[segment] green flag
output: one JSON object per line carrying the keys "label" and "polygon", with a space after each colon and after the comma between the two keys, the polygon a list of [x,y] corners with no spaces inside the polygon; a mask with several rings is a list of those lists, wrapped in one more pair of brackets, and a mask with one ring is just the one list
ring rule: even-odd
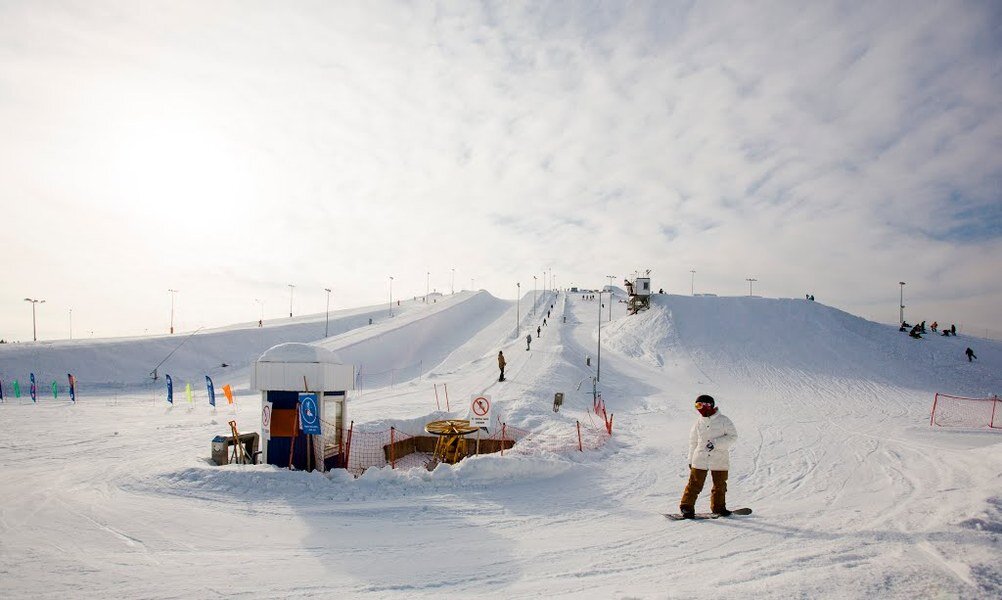
{"label": "green flag", "polygon": [[13,383],[13,387],[16,399],[21,397],[21,392],[19,382],[16,378]]}
{"label": "green flag", "polygon": [[52,382],[52,391],[54,399],[58,399],[57,394],[57,383],[54,379]]}

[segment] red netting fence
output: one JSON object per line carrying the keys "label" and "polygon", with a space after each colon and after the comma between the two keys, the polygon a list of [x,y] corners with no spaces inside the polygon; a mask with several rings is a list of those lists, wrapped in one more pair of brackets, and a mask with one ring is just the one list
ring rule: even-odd
{"label": "red netting fence", "polygon": [[1002,400],[997,396],[985,398],[968,398],[936,393],[931,412],[930,425],[946,427],[983,428],[1002,429]]}

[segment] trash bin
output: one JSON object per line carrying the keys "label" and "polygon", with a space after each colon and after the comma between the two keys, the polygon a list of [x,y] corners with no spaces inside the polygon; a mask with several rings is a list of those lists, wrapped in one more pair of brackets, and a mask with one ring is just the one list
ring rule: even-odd
{"label": "trash bin", "polygon": [[228,464],[229,437],[227,437],[216,435],[211,442],[211,458],[215,464],[220,465]]}
{"label": "trash bin", "polygon": [[[236,443],[243,444],[245,459],[249,464],[256,464],[258,460],[260,439],[258,433],[253,433],[248,433],[240,434],[239,438],[239,442],[235,442],[233,436],[215,436],[211,442],[211,458],[214,463],[218,465],[224,465],[229,464],[231,455],[235,452],[240,456],[240,451],[233,448]],[[241,462],[238,458],[237,462]]]}

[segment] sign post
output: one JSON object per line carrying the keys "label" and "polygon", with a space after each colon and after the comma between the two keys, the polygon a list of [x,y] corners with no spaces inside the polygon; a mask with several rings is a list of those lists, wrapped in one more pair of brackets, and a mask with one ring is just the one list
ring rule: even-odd
{"label": "sign post", "polygon": [[313,441],[312,436],[321,434],[321,430],[319,416],[317,394],[312,392],[310,393],[299,393],[299,421],[302,432],[307,435],[307,470],[311,469],[310,460]]}
{"label": "sign post", "polygon": [[469,419],[470,425],[477,428],[476,454],[479,454],[480,430],[489,426],[491,417],[491,401],[489,396],[483,395],[476,395],[472,397],[470,408],[470,417]]}

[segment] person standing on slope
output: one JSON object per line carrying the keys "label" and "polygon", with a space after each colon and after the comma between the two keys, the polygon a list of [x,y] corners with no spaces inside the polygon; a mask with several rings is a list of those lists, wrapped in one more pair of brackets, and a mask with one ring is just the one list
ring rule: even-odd
{"label": "person standing on slope", "polygon": [[965,352],[969,362],[972,362],[972,358],[976,360],[977,357],[974,352],[970,347],[968,347]]}
{"label": "person standing on slope", "polygon": [[526,351],[529,351],[530,349],[532,339],[531,334],[528,334],[526,338],[527,346]]}
{"label": "person standing on slope", "polygon": [[498,357],[498,361],[500,372],[500,376],[498,381],[501,382],[505,381],[504,370],[505,370],[506,362],[505,358],[503,354],[503,351],[499,351]]}
{"label": "person standing on slope", "polygon": [[738,437],[733,422],[716,408],[714,397],[707,395],[701,395],[696,398],[695,407],[699,414],[690,432],[689,464],[690,470],[688,482],[680,502],[680,511],[684,518],[693,518],[695,514],[695,502],[703,488],[708,471],[712,478],[712,486],[710,504],[712,513],[725,517],[732,513],[726,508],[726,494],[729,465],[729,450]]}

